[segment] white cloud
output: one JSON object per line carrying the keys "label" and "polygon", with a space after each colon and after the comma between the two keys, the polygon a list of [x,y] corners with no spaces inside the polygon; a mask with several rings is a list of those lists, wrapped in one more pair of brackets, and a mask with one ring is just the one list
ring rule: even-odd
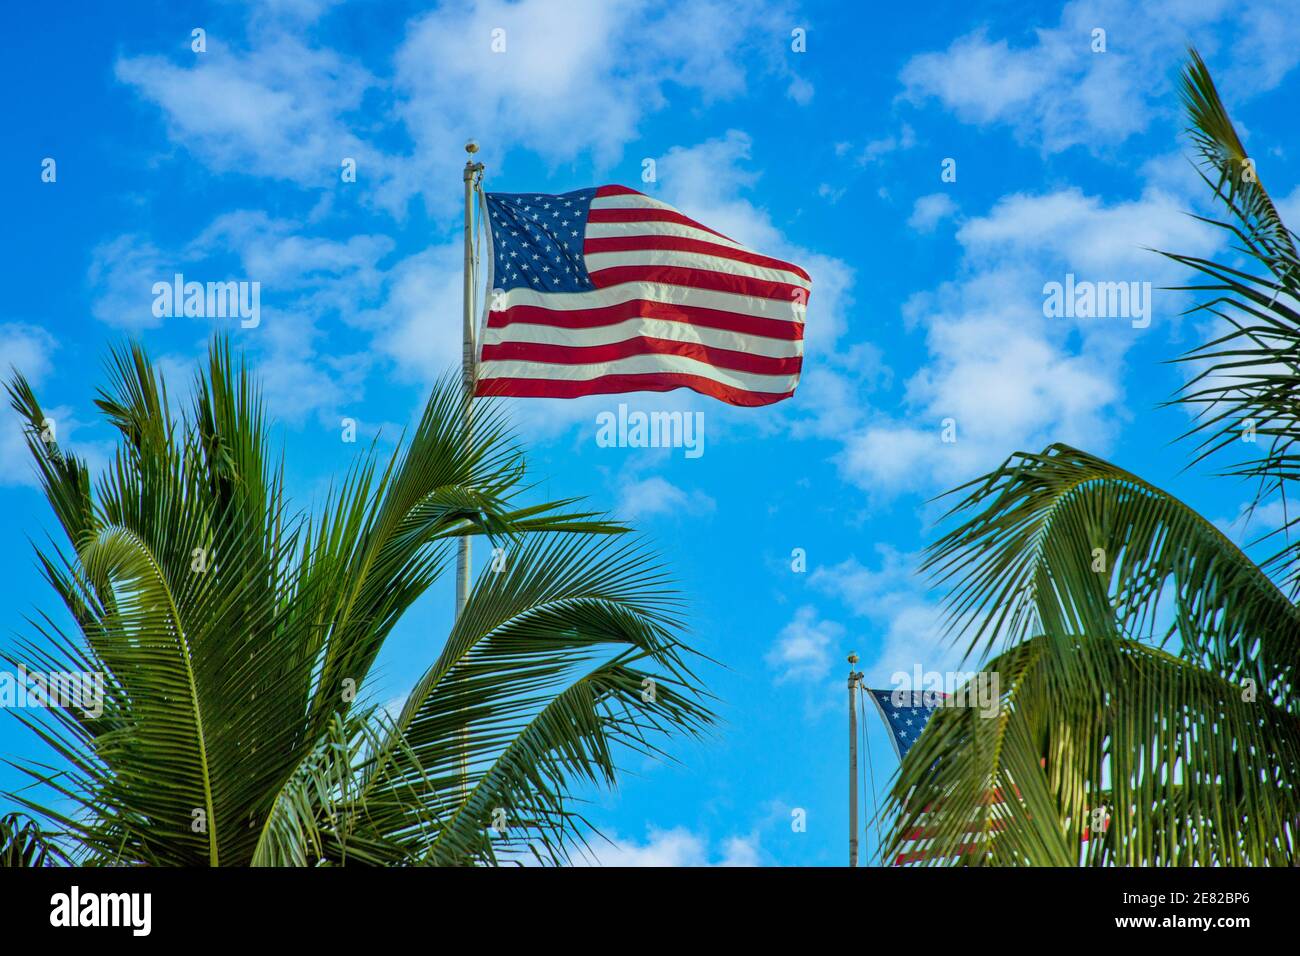
{"label": "white cloud", "polygon": [[[1172,113],[1177,107],[1170,90],[1171,67],[1181,62],[1189,41],[1208,53],[1230,101],[1274,87],[1300,59],[1300,23],[1287,0],[1264,0],[1244,7],[1229,0],[1135,2],[1131,0],[1077,0],[1064,6],[1057,26],[1036,26],[1031,42],[1019,46],[989,35],[985,27],[955,40],[943,52],[926,52],[912,57],[901,72],[905,98],[918,105],[935,98],[967,123],[1009,125],[1020,139],[1054,153],[1078,144],[1101,153],[1146,128],[1157,113]],[[1106,31],[1106,52],[1093,52],[1093,29]]]}
{"label": "white cloud", "polygon": [[879,627],[880,647],[876,654],[862,663],[869,686],[888,687],[892,674],[901,671],[910,675],[916,670],[946,672],[957,669],[962,654],[945,639],[943,611],[917,572],[922,560],[922,555],[902,552],[881,543],[875,550],[875,567],[868,567],[852,556],[835,565],[816,569],[810,577],[810,587],[842,602],[857,614],[874,622]]}
{"label": "white cloud", "polygon": [[[904,412],[867,420],[847,437],[837,460],[844,476],[882,497],[916,485],[920,475],[928,485],[953,486],[993,467],[1015,450],[1038,450],[1058,440],[1104,453],[1129,412],[1123,405],[1123,361],[1140,336],[1165,332],[1186,304],[1157,289],[1181,275],[1176,265],[1143,247],[1206,255],[1216,247],[1219,237],[1183,213],[1191,199],[1168,192],[1163,181],[1132,200],[1109,203],[1073,187],[1051,192],[1002,196],[985,215],[966,219],[955,235],[964,250],[959,277],[933,291],[916,293],[903,310],[911,326],[924,330],[928,360],[904,382]],[[1043,315],[1044,284],[1063,281],[1069,272],[1081,280],[1152,283],[1152,327],[1136,330],[1128,319],[1047,318]]]}
{"label": "white cloud", "polygon": [[54,367],[53,354],[59,345],[52,335],[40,327],[21,323],[0,323],[0,371],[8,378],[11,368],[20,372],[34,385],[40,384]]}
{"label": "white cloud", "polygon": [[1280,551],[1294,535],[1293,529],[1289,534],[1281,530],[1297,518],[1297,509],[1281,497],[1273,497],[1255,506],[1253,502],[1243,502],[1239,507],[1236,515],[1230,518],[1220,518],[1213,521],[1220,531],[1241,547],[1263,545],[1263,552],[1270,554]]}
{"label": "white cloud", "polygon": [[756,837],[731,836],[724,843],[722,858],[718,865],[724,867],[753,867],[761,865],[758,841]]}
{"label": "white cloud", "polygon": [[[363,353],[332,354],[324,349],[295,348],[274,342],[260,343],[254,354],[255,370],[262,380],[266,402],[278,420],[298,425],[313,416],[327,429],[340,430],[342,416],[366,418],[363,381],[373,361]],[[291,327],[306,328],[307,322],[290,313],[280,318],[270,317],[287,338],[292,338]]]}
{"label": "white cloud", "polygon": [[93,250],[88,276],[92,292],[91,313],[98,320],[113,327],[134,330],[155,327],[163,320],[153,315],[152,309],[154,297],[151,290],[154,282],[170,280],[175,271],[165,261],[160,251],[149,239],[127,233],[101,244]]}
{"label": "white cloud", "polygon": [[632,482],[623,488],[616,513],[620,518],[634,520],[664,514],[695,517],[711,513],[716,509],[716,503],[710,496],[699,490],[687,492],[659,476],[652,477]]}
{"label": "white cloud", "polygon": [[804,77],[792,76],[787,91],[787,95],[802,107],[808,105],[814,97],[815,89],[814,85]]}
{"label": "white cloud", "polygon": [[[425,194],[432,209],[450,215],[457,190],[432,188],[430,184],[459,182],[460,146],[471,135],[483,143],[482,157],[497,171],[503,168],[508,147],[530,150],[552,162],[565,162],[587,153],[605,168],[620,159],[644,117],[667,106],[671,89],[686,89],[704,104],[744,93],[753,75],[770,75],[787,82],[787,94],[801,104],[812,99],[812,83],[796,75],[783,51],[790,18],[778,0],[741,6],[706,0],[667,12],[644,0],[575,0],[559,5],[542,0],[451,2],[410,20],[392,59],[392,75],[379,77],[334,51],[310,45],[301,26],[323,14],[330,4],[313,0],[271,0],[255,7],[248,49],[233,49],[209,35],[207,52],[178,60],[156,55],[126,56],[116,63],[116,77],[160,109],[171,139],[219,172],[245,173],[318,189],[338,184],[342,159],[357,160],[358,186],[371,201],[400,217],[412,196]],[[410,153],[387,152],[375,143],[399,135],[412,141]],[[364,107],[367,122],[356,122]]]}
{"label": "white cloud", "polygon": [[939,221],[954,216],[957,210],[957,205],[947,193],[933,193],[919,198],[915,201],[911,215],[907,221],[907,225],[917,232],[926,233],[933,232]]}
{"label": "white cloud", "polygon": [[[52,405],[43,390],[59,367],[55,355],[60,344],[51,334],[39,327],[22,323],[0,323],[0,373],[6,383],[13,371],[22,373],[36,392],[53,437],[63,450],[84,457],[95,472],[102,468],[110,452],[109,444],[101,441],[81,442],[75,436],[83,426],[74,409],[64,405]],[[0,405],[0,486],[37,486],[37,478],[25,440],[25,424],[9,406],[8,398],[5,394]]]}
{"label": "white cloud", "polygon": [[765,657],[766,664],[778,672],[774,680],[779,684],[793,681],[802,682],[814,682],[823,680],[829,675],[833,657],[845,633],[843,626],[833,621],[820,619],[816,608],[811,605],[804,605],[797,610],[794,617],[781,631],[776,642]]}
{"label": "white cloud", "polygon": [[378,82],[367,71],[330,50],[307,46],[293,31],[270,25],[256,32],[258,43],[253,52],[236,51],[209,34],[207,52],[191,54],[180,64],[158,55],[121,58],[115,68],[117,78],[161,110],[171,138],[218,172],[242,173],[319,188],[339,182],[341,163],[346,156],[358,160],[359,179],[387,170],[385,156],[352,133],[345,116],[361,107],[364,95]]}
{"label": "white cloud", "polygon": [[1046,79],[1032,55],[1021,51],[1013,51],[1005,40],[990,41],[983,29],[956,40],[942,53],[926,53],[915,56],[905,65],[901,75],[908,96],[916,100],[929,96],[937,97],[963,119],[984,123],[1001,119],[1015,109],[1031,101],[1045,87]]}
{"label": "white cloud", "polygon": [[[406,97],[401,109],[407,126],[421,143],[456,142],[472,131],[493,154],[501,140],[518,142],[554,161],[565,161],[589,149],[600,164],[616,160],[646,114],[665,106],[667,83],[693,90],[704,103],[734,96],[747,89],[747,67],[789,74],[786,63],[763,53],[784,26],[779,5],[766,3],[739,6],[706,0],[666,12],[643,0],[576,0],[560,5],[534,0],[513,3],[488,0],[446,7],[414,21],[397,56],[395,85]],[[797,100],[812,95],[806,80],[790,89]]]}
{"label": "white cloud", "polygon": [[908,123],[903,123],[897,133],[892,133],[869,141],[859,149],[854,152],[851,143],[836,143],[836,154],[842,156],[851,153],[855,164],[861,166],[871,165],[881,162],[883,158],[896,152],[909,150],[916,145],[916,137],[914,129]]}
{"label": "white cloud", "polygon": [[242,278],[260,282],[267,293],[296,292],[306,289],[316,290],[327,283],[335,298],[327,303],[330,307],[351,310],[357,302],[374,293],[383,278],[379,263],[395,247],[392,238],[378,234],[359,234],[342,241],[304,234],[301,224],[287,219],[274,219],[261,210],[237,210],[219,216],[186,247],[183,254],[187,260],[197,261],[226,252],[236,254],[242,267]]}
{"label": "white cloud", "polygon": [[1297,186],[1286,196],[1274,201],[1284,222],[1293,230],[1300,229],[1300,186]]}
{"label": "white cloud", "polygon": [[1189,224],[1187,213],[1189,197],[1172,193],[1162,185],[1148,187],[1138,199],[1107,204],[1101,197],[1085,195],[1077,186],[1046,193],[1016,193],[1002,196],[986,216],[970,219],[960,227],[957,237],[972,260],[983,263],[1010,256],[1050,255],[1079,273],[1118,278],[1117,271],[1131,271],[1160,281],[1178,274],[1178,268],[1162,258],[1147,252],[1145,248],[1186,250],[1189,242],[1197,249],[1206,249],[1209,232]]}
{"label": "white cloud", "polygon": [[[370,354],[342,349],[318,327],[322,319],[333,314],[351,322],[363,322],[368,314],[364,304],[383,300],[389,275],[380,265],[394,245],[387,236],[360,234],[341,241],[314,236],[291,221],[272,218],[262,211],[236,210],[218,217],[189,242],[167,251],[135,235],[123,235],[96,248],[88,275],[93,292],[92,315],[110,325],[138,329],[167,322],[232,334],[250,355],[265,386],[266,397],[280,420],[298,424],[315,413],[328,427],[337,427],[340,411],[361,401],[365,376],[375,361]],[[189,281],[246,281],[259,283],[260,322],[247,330],[231,319],[156,318],[152,312],[152,284],[171,280],[178,272]],[[192,354],[167,357],[177,367],[189,365],[199,357],[204,343],[196,338]],[[384,322],[401,321],[405,316],[393,309]],[[414,361],[420,357],[408,346],[404,353]]]}
{"label": "white cloud", "polygon": [[391,360],[402,378],[429,385],[444,374],[459,367],[462,357],[463,291],[463,250],[459,242],[437,245],[401,260],[388,271],[384,278],[384,297],[375,309],[362,311],[349,319],[350,323],[373,332],[373,348]]}
{"label": "white cloud", "polygon": [[[56,340],[46,331],[37,327],[20,323],[0,323],[0,371],[6,382],[13,370],[23,373],[34,387],[38,386],[53,368],[53,354],[57,346]],[[24,436],[24,422],[9,407],[8,399],[6,395],[0,401],[3,406],[0,410],[0,485],[36,485],[36,479]],[[57,420],[66,416],[49,412]]]}
{"label": "white cloud", "polygon": [[847,187],[834,187],[827,183],[821,183],[818,188],[818,195],[826,199],[832,204],[836,203],[847,193]]}
{"label": "white cloud", "polygon": [[707,838],[682,827],[663,829],[650,826],[644,841],[622,839],[615,833],[608,834],[608,840],[593,840],[585,860],[575,859],[575,864],[620,867],[750,867],[760,865],[759,839],[754,835],[744,836],[734,835],[724,840],[720,848],[713,848]]}

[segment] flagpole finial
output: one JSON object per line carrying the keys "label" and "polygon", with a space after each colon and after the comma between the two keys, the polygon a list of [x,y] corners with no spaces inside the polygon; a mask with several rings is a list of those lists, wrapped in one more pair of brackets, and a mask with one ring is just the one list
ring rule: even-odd
{"label": "flagpole finial", "polygon": [[847,662],[851,665],[857,664],[860,658],[856,652],[852,652],[848,655]]}
{"label": "flagpole finial", "polygon": [[477,178],[480,177],[484,169],[484,165],[475,161],[475,155],[479,148],[477,141],[471,139],[465,143],[464,149],[468,155],[464,170],[464,179],[466,183],[475,183]]}

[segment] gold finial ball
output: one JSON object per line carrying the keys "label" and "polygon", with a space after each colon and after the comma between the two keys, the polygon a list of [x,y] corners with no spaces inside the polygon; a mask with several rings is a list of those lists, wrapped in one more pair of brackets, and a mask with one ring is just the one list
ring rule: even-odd
{"label": "gold finial ball", "polygon": [[858,663],[859,657],[857,653],[853,652],[848,655],[847,661],[852,665]]}
{"label": "gold finial ball", "polygon": [[473,155],[478,151],[479,147],[476,141],[470,140],[465,145],[465,151],[469,154]]}

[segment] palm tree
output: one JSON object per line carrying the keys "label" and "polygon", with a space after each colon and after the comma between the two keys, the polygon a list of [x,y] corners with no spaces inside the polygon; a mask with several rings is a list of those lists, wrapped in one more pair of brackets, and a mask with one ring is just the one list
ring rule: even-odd
{"label": "palm tree", "polygon": [[[610,519],[570,510],[573,500],[523,505],[523,460],[492,407],[464,403],[452,378],[434,387],[417,427],[389,458],[366,451],[312,516],[290,511],[282,460],[274,459],[259,385],[223,342],[213,342],[186,415],[175,412],[163,378],[139,345],[113,350],[97,405],[121,438],[112,462],[94,485],[85,462],[58,447],[35,393],[18,373],[9,385],[43,489],[67,540],[38,549],[39,565],[68,613],[32,618],[33,635],[4,656],[29,671],[103,674],[102,706],[11,711],[54,749],[54,763],[22,765],[50,799],[9,796],[44,818],[54,840],[83,865],[488,864],[534,857],[546,863],[564,862],[592,833],[574,801],[577,787],[615,784],[618,760],[632,751],[659,755],[667,734],[699,735],[713,719],[682,642],[679,599],[652,554]],[[374,703],[366,684],[377,656],[399,619],[439,577],[459,536],[484,534],[500,551],[396,717]]]}
{"label": "palm tree", "polygon": [[47,866],[66,861],[58,847],[48,840],[36,821],[22,815],[11,813],[0,818],[0,867],[22,868]]}
{"label": "palm tree", "polygon": [[[972,709],[940,708],[905,760],[891,793],[892,845],[898,850],[908,836],[929,838],[930,862],[1005,865],[1295,864],[1300,811],[1300,625],[1294,543],[1275,545],[1276,555],[1258,566],[1213,524],[1169,493],[1098,457],[1057,443],[1039,454],[1017,453],[996,470],[961,488],[951,528],[930,547],[923,568],[946,587],[951,630],[999,681],[1000,711],[993,720]],[[1296,239],[1282,222],[1220,101],[1207,67],[1193,49],[1182,76],[1181,91],[1202,176],[1228,213],[1223,221],[1206,220],[1235,236],[1240,266],[1169,253],[1205,280],[1183,288],[1209,295],[1190,312],[1214,318],[1224,332],[1183,358],[1200,368],[1176,399],[1197,412],[1191,429],[1198,461],[1239,448],[1262,453],[1225,471],[1257,482],[1256,504],[1285,494],[1300,462],[1291,444],[1300,436],[1300,324]]]}

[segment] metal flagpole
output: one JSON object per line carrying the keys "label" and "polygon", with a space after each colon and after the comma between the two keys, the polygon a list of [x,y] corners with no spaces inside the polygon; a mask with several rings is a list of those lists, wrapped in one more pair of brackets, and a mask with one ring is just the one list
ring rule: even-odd
{"label": "metal flagpole", "polygon": [[[474,193],[484,168],[483,164],[474,161],[474,155],[478,150],[478,144],[472,140],[464,146],[468,157],[464,169],[464,253],[462,391],[464,408],[463,429],[463,444],[467,451],[472,441],[471,405],[475,387],[476,369],[475,327],[474,322],[475,298],[474,223]],[[471,541],[469,534],[459,538],[457,557],[455,612],[458,621],[467,603],[470,589]],[[468,726],[461,729],[462,747],[460,757],[460,789],[463,798],[468,788]]]}
{"label": "metal flagpole", "polygon": [[[474,314],[475,310],[474,228],[474,191],[482,175],[484,165],[473,160],[478,148],[477,143],[471,140],[464,147],[469,156],[464,167],[464,257],[462,391],[465,406],[464,441],[467,447],[471,439],[470,405],[474,391],[476,372],[476,356]],[[470,585],[471,539],[467,535],[461,537],[458,545],[455,612],[458,619],[468,600]]]}
{"label": "metal flagpole", "polygon": [[857,653],[851,653],[847,659],[851,667],[848,677],[849,713],[849,867],[858,866],[858,829],[857,748],[857,735],[858,727],[856,701],[857,682],[864,676],[853,668],[859,660]]}

